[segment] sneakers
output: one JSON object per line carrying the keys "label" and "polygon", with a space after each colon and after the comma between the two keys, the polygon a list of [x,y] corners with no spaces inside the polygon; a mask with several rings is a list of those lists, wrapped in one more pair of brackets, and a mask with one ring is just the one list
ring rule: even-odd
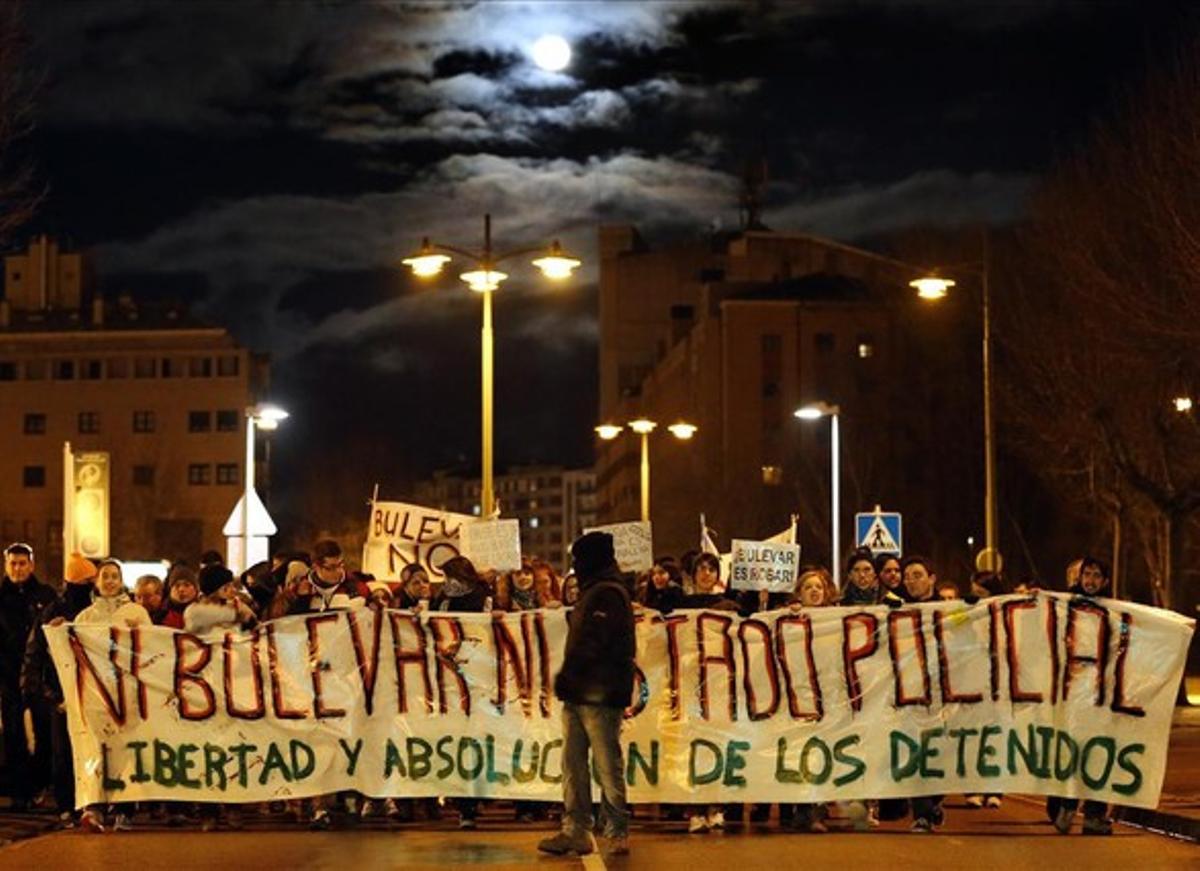
{"label": "sneakers", "polygon": [[984,807],[984,796],[978,794],[966,795],[966,804],[969,808],[978,809]]}
{"label": "sneakers", "polygon": [[121,813],[115,815],[112,827],[113,831],[126,832],[131,831],[133,827],[130,815]]}
{"label": "sneakers", "polygon": [[719,808],[715,808],[708,811],[707,819],[708,827],[713,830],[723,830],[725,826],[725,819],[723,810]]}
{"label": "sneakers", "polygon": [[1069,834],[1072,826],[1074,817],[1076,812],[1074,807],[1062,806],[1058,811],[1054,820],[1054,825],[1058,832],[1062,834]]}
{"label": "sneakers", "polygon": [[624,836],[614,836],[607,839],[607,852],[611,855],[629,855],[629,840],[627,835]]}
{"label": "sneakers", "polygon": [[93,833],[100,833],[104,832],[104,827],[102,819],[99,813],[91,809],[86,809],[80,814],[79,826],[82,831]]}
{"label": "sneakers", "polygon": [[990,809],[997,809],[1001,807],[1002,803],[1002,798],[998,795],[990,795],[986,797],[986,807]]}
{"label": "sneakers", "polygon": [[309,829],[313,831],[328,831],[331,827],[332,821],[328,811],[323,808],[314,810],[309,823]]}
{"label": "sneakers", "polygon": [[[591,833],[584,833],[580,835],[572,835],[561,831],[555,835],[539,842],[538,847],[539,851],[555,855],[575,854],[580,856],[589,854],[595,851],[595,843]],[[626,838],[625,848],[627,853],[628,847]]]}
{"label": "sneakers", "polygon": [[709,829],[709,823],[708,818],[704,815],[694,814],[689,817],[688,834],[695,834],[706,833]]}
{"label": "sneakers", "polygon": [[216,816],[210,816],[206,815],[201,823],[201,831],[206,833],[215,831],[218,827],[218,820]]}
{"label": "sneakers", "polygon": [[361,804],[359,814],[362,819],[367,819],[375,814],[375,801],[369,798],[364,798]]}
{"label": "sneakers", "polygon": [[911,831],[915,833],[931,833],[933,830],[933,823],[928,819],[923,817],[919,817],[912,822]]}
{"label": "sneakers", "polygon": [[853,800],[846,803],[845,808],[845,812],[847,817],[851,822],[854,831],[862,832],[866,831],[870,828],[869,815],[869,809],[867,804],[860,800]]}
{"label": "sneakers", "polygon": [[1113,829],[1113,825],[1111,820],[1105,817],[1091,818],[1085,816],[1082,826],[1082,833],[1085,835],[1094,835],[1107,836],[1112,834]]}

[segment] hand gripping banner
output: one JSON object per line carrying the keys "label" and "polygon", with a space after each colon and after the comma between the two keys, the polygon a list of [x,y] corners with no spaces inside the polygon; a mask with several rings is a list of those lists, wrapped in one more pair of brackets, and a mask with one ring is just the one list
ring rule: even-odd
{"label": "hand gripping banner", "polygon": [[[636,683],[623,735],[632,802],[810,802],[968,792],[1022,792],[1093,798],[1132,806],[1155,807],[1163,780],[1174,700],[1194,622],[1173,613],[1118,601],[1045,593],[965,603],[775,611],[743,619],[725,612],[689,611],[638,614]],[[220,632],[200,637],[167,629],[64,625],[46,629],[63,686],[74,750],[78,803],[156,799],[241,802],[356,790],[369,796],[439,796],[559,800],[561,775],[560,705],[551,692],[566,633],[566,615],[559,610],[493,615],[421,614],[360,609],[275,620],[247,633]]]}

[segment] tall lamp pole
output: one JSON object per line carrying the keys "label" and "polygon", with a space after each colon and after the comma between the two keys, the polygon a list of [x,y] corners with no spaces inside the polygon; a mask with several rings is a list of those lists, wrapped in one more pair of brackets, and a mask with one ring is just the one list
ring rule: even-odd
{"label": "tall lamp pole", "polygon": [[831,419],[831,566],[832,577],[835,587],[840,589],[840,469],[839,406],[821,402],[798,408],[793,415],[801,420],[815,420],[827,416]]}
{"label": "tall lamp pole", "polygon": [[[983,243],[983,258],[980,262],[958,265],[955,269],[973,272],[980,277],[982,304],[982,370],[985,482],[985,548],[976,557],[976,569],[982,571],[999,572],[1004,566],[998,543],[996,481],[995,432],[993,411],[992,362],[992,340],[988,241],[985,233]],[[938,276],[937,271],[909,282],[921,298],[933,301],[943,299],[956,281]]]}
{"label": "tall lamp pole", "polygon": [[241,523],[242,543],[242,571],[249,569],[250,518],[255,486],[255,436],[256,428],[268,431],[276,429],[279,423],[288,417],[288,412],[273,405],[260,404],[246,408],[246,443],[244,483]]}
{"label": "tall lamp pole", "polygon": [[454,254],[464,259],[474,268],[458,276],[471,290],[482,295],[481,364],[482,392],[481,409],[481,515],[486,518],[495,513],[493,421],[494,347],[491,295],[509,275],[494,268],[502,261],[530,253],[543,253],[542,257],[532,261],[545,277],[555,280],[567,279],[582,261],[565,253],[556,239],[550,246],[525,247],[497,254],[493,249],[490,214],[484,214],[484,242],[481,250],[473,251],[424,239],[420,251],[402,261],[417,277],[432,277],[438,275]]}
{"label": "tall lamp pole", "polygon": [[[640,418],[629,422],[629,429],[640,437],[641,460],[640,467],[640,506],[641,520],[647,523],[650,519],[650,463],[649,440],[650,433],[654,431],[658,424],[645,418]],[[695,425],[681,421],[666,427],[678,440],[690,440],[698,430]],[[613,440],[623,431],[624,427],[610,423],[597,426],[595,430],[602,440]]]}

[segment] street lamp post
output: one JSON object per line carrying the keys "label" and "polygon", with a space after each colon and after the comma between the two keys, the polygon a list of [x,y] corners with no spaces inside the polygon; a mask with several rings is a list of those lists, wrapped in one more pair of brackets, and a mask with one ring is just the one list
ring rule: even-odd
{"label": "street lamp post", "polygon": [[426,278],[438,275],[451,258],[447,252],[463,258],[475,268],[458,276],[472,290],[482,296],[481,359],[482,395],[481,400],[481,517],[490,518],[495,512],[493,422],[494,348],[491,295],[509,275],[494,268],[502,261],[530,253],[543,253],[542,257],[532,261],[545,277],[555,280],[567,279],[582,261],[567,254],[556,239],[548,248],[544,246],[527,247],[499,253],[493,251],[490,214],[484,214],[484,241],[482,250],[473,251],[424,239],[420,251],[402,261],[416,276]]}
{"label": "street lamp post", "polygon": [[[642,417],[628,423],[630,430],[640,436],[641,457],[640,470],[640,498],[641,520],[646,522],[650,521],[650,467],[649,437],[659,424]],[[698,429],[695,425],[681,421],[666,427],[678,440],[690,440]],[[602,440],[614,440],[623,430],[623,426],[612,424],[601,424],[594,429]]]}
{"label": "street lamp post", "polygon": [[840,407],[823,402],[818,402],[797,409],[794,413],[795,417],[805,420],[815,420],[829,415],[831,421],[831,568],[833,581],[836,588],[840,589],[840,458],[839,423]]}
{"label": "street lamp post", "polygon": [[[997,572],[1002,569],[1003,561],[998,546],[997,523],[995,439],[993,411],[991,313],[987,239],[985,235],[983,258],[979,263],[960,264],[956,269],[968,271],[978,275],[981,283],[982,309],[982,371],[985,481],[985,549],[976,556],[976,568],[981,571]],[[951,287],[955,286],[955,281],[941,277],[935,273],[909,281],[921,298],[934,301],[944,298]]]}
{"label": "street lamp post", "polygon": [[250,519],[255,489],[255,434],[256,428],[268,431],[276,429],[279,423],[290,415],[282,409],[268,404],[259,404],[246,408],[246,445],[244,483],[241,523],[242,543],[242,572],[249,568]]}

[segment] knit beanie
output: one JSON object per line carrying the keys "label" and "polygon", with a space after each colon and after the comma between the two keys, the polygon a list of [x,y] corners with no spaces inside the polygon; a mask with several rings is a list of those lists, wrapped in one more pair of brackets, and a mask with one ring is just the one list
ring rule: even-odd
{"label": "knit beanie", "polygon": [[98,573],[97,567],[94,563],[78,553],[72,553],[68,559],[64,574],[64,580],[68,583],[76,584],[94,580]]}
{"label": "knit beanie", "polygon": [[571,551],[573,563],[577,575],[582,579],[589,579],[608,569],[616,567],[612,534],[606,532],[594,531],[582,536],[573,543]]}
{"label": "knit beanie", "polygon": [[219,564],[207,564],[199,571],[199,586],[202,594],[207,596],[214,594],[233,580],[232,572],[224,566]]}

